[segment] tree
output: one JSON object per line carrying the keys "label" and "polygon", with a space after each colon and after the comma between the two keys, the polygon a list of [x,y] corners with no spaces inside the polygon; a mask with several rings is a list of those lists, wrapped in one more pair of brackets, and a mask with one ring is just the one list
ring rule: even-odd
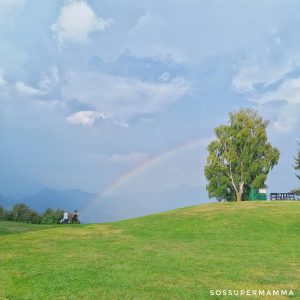
{"label": "tree", "polygon": [[60,209],[54,210],[50,208],[49,208],[44,211],[44,212],[41,216],[41,223],[44,224],[59,224],[62,218],[64,211]]}
{"label": "tree", "polygon": [[0,205],[0,220],[3,220],[4,218],[5,212],[4,208]]}
{"label": "tree", "polygon": [[26,222],[28,218],[27,217],[29,213],[29,209],[30,210],[24,203],[19,203],[21,204],[15,204],[12,208],[10,212],[11,216],[11,218],[13,221],[22,222]]}
{"label": "tree", "polygon": [[279,150],[271,145],[267,140],[266,129],[268,125],[268,121],[263,120],[254,109],[242,109],[237,112],[231,112],[229,115],[229,124],[220,126],[215,129],[216,139],[209,144],[208,148],[209,154],[207,160],[207,164],[205,167],[205,175],[208,181],[207,188],[210,198],[215,197],[218,199],[226,199],[230,201],[238,201],[246,200],[247,196],[247,191],[251,188],[258,188],[264,186],[269,172],[277,163],[280,155]]}
{"label": "tree", "polygon": [[40,218],[37,212],[36,212],[31,209],[26,205],[23,203],[19,203],[21,204],[16,204],[14,205],[9,213],[9,220],[20,222],[33,223],[40,223]]}
{"label": "tree", "polygon": [[[300,171],[300,148],[297,155],[295,158],[295,162],[294,169],[298,171]],[[300,195],[300,188],[292,191],[294,192],[294,193],[298,195]],[[298,175],[296,175],[299,180],[300,180],[300,174]],[[300,147],[300,142],[299,145]]]}

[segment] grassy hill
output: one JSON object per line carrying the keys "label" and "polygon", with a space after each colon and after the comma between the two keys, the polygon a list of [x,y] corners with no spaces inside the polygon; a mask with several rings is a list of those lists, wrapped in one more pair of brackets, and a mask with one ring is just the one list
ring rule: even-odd
{"label": "grassy hill", "polygon": [[[232,297],[222,297],[210,296],[210,290],[236,289],[255,290],[292,289],[295,295],[293,299],[300,299],[300,202],[250,202],[241,204],[227,203],[200,205],[135,219],[105,224],[67,225],[47,226],[0,222],[0,299],[233,299]],[[266,296],[262,299],[287,299],[287,297]],[[236,299],[253,299],[249,297],[233,297]]]}

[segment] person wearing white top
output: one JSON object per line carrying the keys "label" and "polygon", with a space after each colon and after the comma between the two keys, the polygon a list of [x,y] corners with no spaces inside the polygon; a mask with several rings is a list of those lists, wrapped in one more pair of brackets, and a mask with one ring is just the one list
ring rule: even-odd
{"label": "person wearing white top", "polygon": [[69,218],[68,212],[64,212],[63,217],[64,222],[67,223]]}

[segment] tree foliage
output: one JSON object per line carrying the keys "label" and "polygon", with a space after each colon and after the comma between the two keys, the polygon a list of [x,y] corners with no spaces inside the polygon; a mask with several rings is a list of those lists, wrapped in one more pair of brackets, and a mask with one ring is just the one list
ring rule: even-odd
{"label": "tree foliage", "polygon": [[54,209],[49,208],[40,214],[33,210],[23,203],[18,203],[13,206],[10,210],[5,210],[0,204],[0,220],[1,220],[30,223],[38,224],[42,223],[43,224],[59,224],[63,216],[64,211],[60,209],[52,210]]}
{"label": "tree foliage", "polygon": [[4,219],[5,212],[4,208],[0,205],[0,220]]}
{"label": "tree foliage", "polygon": [[14,221],[18,222],[35,223],[40,223],[40,219],[39,214],[35,211],[31,209],[26,205],[23,203],[19,203],[21,204],[16,204],[12,207],[11,211],[8,212],[8,219]]}
{"label": "tree foliage", "polygon": [[230,201],[239,201],[246,200],[247,192],[250,188],[258,188],[264,186],[269,172],[277,163],[279,159],[279,150],[271,145],[267,140],[266,128],[269,122],[262,119],[255,110],[249,109],[242,109],[237,112],[231,112],[229,115],[229,124],[220,126],[215,129],[216,139],[209,144],[208,148],[209,154],[207,160],[207,164],[205,167],[205,175],[208,181],[207,188],[210,197],[215,197],[219,199],[226,199]]}
{"label": "tree foliage", "polygon": [[44,224],[59,224],[62,218],[64,211],[60,209],[54,210],[50,208],[48,208],[41,216],[41,223]]}
{"label": "tree foliage", "polygon": [[[295,170],[296,170],[300,171],[300,148],[297,155],[295,158],[295,167],[294,165]],[[296,175],[298,178],[300,181],[300,175]],[[300,142],[299,145],[300,147]]]}
{"label": "tree foliage", "polygon": [[[300,172],[300,154],[300,148],[299,148],[297,156],[295,158],[295,162],[294,169]],[[293,192],[298,195],[300,195],[300,188],[297,189],[293,191]],[[300,173],[299,174],[299,175],[296,174],[297,177],[300,181]],[[300,142],[299,145],[300,147]]]}

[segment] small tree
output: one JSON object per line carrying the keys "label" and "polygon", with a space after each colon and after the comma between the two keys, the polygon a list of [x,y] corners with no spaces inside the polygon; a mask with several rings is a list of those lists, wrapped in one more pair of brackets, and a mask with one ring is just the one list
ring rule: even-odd
{"label": "small tree", "polygon": [[22,222],[27,222],[28,220],[28,216],[30,211],[29,207],[28,207],[23,203],[19,203],[21,204],[15,204],[12,208],[10,212],[11,216],[11,218],[13,221]]}
{"label": "small tree", "polygon": [[40,218],[37,212],[31,209],[26,205],[23,203],[18,203],[20,204],[16,204],[12,207],[11,211],[8,212],[8,220],[17,221],[17,222],[36,223],[40,223]]}
{"label": "small tree", "polygon": [[229,114],[229,124],[220,126],[215,129],[216,139],[209,144],[208,148],[209,154],[207,160],[207,164],[205,167],[205,175],[208,181],[207,188],[210,197],[215,197],[218,199],[225,199],[235,201],[241,201],[246,199],[246,191],[251,188],[258,188],[265,185],[268,173],[277,163],[279,159],[279,150],[271,145],[267,140],[266,129],[268,125],[268,121],[264,121],[255,110],[249,109],[242,109],[237,112],[233,112]]}

